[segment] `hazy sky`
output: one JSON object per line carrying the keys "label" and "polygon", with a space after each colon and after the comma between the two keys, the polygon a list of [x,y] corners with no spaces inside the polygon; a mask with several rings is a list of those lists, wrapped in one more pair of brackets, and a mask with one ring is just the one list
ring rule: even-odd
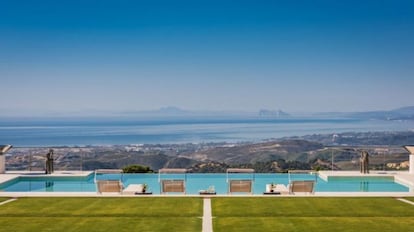
{"label": "hazy sky", "polygon": [[23,113],[28,115],[43,112],[86,112],[91,110],[114,111],[148,110],[168,106],[175,106],[191,110],[231,110],[254,111],[264,108],[284,110],[290,112],[317,111],[357,111],[395,108],[414,104],[414,1],[389,0],[355,1],[319,1],[315,0],[303,1],[224,1],[189,1],[74,1],[34,1],[0,1],[0,78],[1,82],[0,115],[12,112]]}

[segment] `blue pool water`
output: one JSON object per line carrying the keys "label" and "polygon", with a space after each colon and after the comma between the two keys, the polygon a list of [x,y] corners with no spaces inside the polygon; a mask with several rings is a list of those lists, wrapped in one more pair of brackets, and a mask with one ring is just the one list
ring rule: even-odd
{"label": "blue pool water", "polygon": [[[317,180],[315,192],[409,192],[407,187],[394,182],[393,177],[341,177],[331,178],[326,181],[314,175],[306,174],[296,174],[292,175],[284,174],[249,174],[233,174],[229,175],[229,179],[250,179],[254,178],[254,194],[263,194],[266,184],[274,183],[288,185],[289,179],[294,180]],[[35,177],[31,176],[21,177],[5,183],[0,184],[0,191],[13,192],[96,192],[96,187],[94,183],[94,174],[87,177]],[[227,194],[227,189],[226,174],[166,174],[161,176],[161,179],[186,179],[186,190],[187,194],[198,194],[199,190],[207,189],[211,186],[214,186],[217,194]],[[158,174],[105,174],[97,176],[97,179],[121,179],[125,187],[131,184],[147,184],[150,191],[156,194],[160,194],[160,185],[158,181]]]}

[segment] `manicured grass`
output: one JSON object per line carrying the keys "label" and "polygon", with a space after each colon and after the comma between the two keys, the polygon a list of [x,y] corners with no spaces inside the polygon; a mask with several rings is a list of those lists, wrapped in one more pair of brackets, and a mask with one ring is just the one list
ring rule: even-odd
{"label": "manicured grass", "polygon": [[149,231],[183,231],[187,232],[200,231],[201,225],[201,219],[197,218],[191,218],[181,217],[177,218],[173,217],[146,217],[142,218],[138,217],[98,217],[94,218],[88,217],[15,217],[13,218],[7,217],[0,218],[1,226],[0,231],[27,232],[49,231],[82,232],[105,232],[109,231],[114,232]]}
{"label": "manicured grass", "polygon": [[404,198],[410,201],[414,202],[414,197],[406,197]]}
{"label": "manicured grass", "polygon": [[[314,197],[294,198],[272,197],[268,198],[239,197],[235,198],[212,198],[213,224],[215,232],[226,231],[317,231],[353,231],[369,232],[388,231],[414,231],[414,206],[397,200],[393,198],[318,198]],[[202,199],[198,198],[140,198],[20,198],[16,201],[0,206],[0,231],[108,231],[112,232],[119,231],[201,231]],[[0,198],[1,202],[8,199]],[[414,198],[406,198],[413,201]]]}
{"label": "manicured grass", "polygon": [[179,231],[200,231],[202,220],[198,217],[202,217],[202,199],[194,198],[19,198],[18,200],[7,204],[0,207],[0,231],[109,231],[113,232],[118,231],[170,231],[173,229]]}
{"label": "manicured grass", "polygon": [[392,198],[307,198],[212,198],[213,216],[217,217],[213,221],[214,231],[315,231],[414,231],[414,206],[398,201]]}
{"label": "manicured grass", "polygon": [[291,232],[295,231],[300,232],[310,232],[314,231],[323,232],[371,232],[394,231],[402,231],[406,232],[413,231],[414,217],[391,218],[377,217],[326,217],[288,217],[274,218],[266,217],[244,218],[231,218],[220,218],[213,220],[214,231],[217,232],[224,231],[228,232],[233,231],[247,232],[264,231],[272,231]]}

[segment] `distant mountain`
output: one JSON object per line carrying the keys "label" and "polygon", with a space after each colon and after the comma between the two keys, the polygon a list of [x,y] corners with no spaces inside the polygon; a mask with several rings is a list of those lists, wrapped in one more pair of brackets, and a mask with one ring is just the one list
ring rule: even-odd
{"label": "distant mountain", "polygon": [[414,106],[407,106],[409,107],[404,107],[392,110],[387,111],[383,110],[374,111],[356,112],[332,112],[314,113],[306,116],[309,117],[326,118],[349,118],[364,119],[387,120],[414,120]]}
{"label": "distant mountain", "polygon": [[169,107],[164,107],[154,110],[146,110],[138,111],[140,110],[126,111],[122,112],[118,115],[122,116],[131,117],[137,116],[138,117],[142,116],[144,117],[146,116],[167,117],[171,116],[176,117],[223,117],[248,117],[257,116],[257,114],[253,112],[233,111],[210,111],[206,110],[202,111],[196,111],[188,110],[173,106],[167,106]]}
{"label": "distant mountain", "polygon": [[167,114],[169,115],[174,114],[180,115],[181,114],[188,114],[192,112],[187,111],[177,107],[169,106],[167,107],[163,107],[158,110],[152,112],[155,112],[153,113]]}
{"label": "distant mountain", "polygon": [[57,119],[75,119],[92,118],[96,119],[103,118],[123,118],[127,119],[134,118],[173,117],[177,118],[181,117],[188,118],[204,118],[208,117],[213,118],[262,118],[266,119],[271,118],[327,118],[351,118],[362,119],[391,120],[414,120],[414,106],[409,106],[387,111],[383,110],[376,111],[356,112],[322,112],[289,114],[279,109],[278,110],[262,109],[258,112],[250,111],[231,111],[233,110],[211,111],[207,110],[201,111],[196,111],[188,110],[173,106],[168,106],[157,109],[149,110],[130,109],[125,111],[94,110],[94,109],[75,111],[56,112],[46,111],[38,111],[30,113],[24,111],[0,109],[0,120],[7,120],[26,119],[28,118],[41,120],[42,119],[52,120]]}
{"label": "distant mountain", "polygon": [[267,117],[284,118],[291,117],[291,115],[281,110],[271,110],[263,109],[259,111],[259,116],[262,117]]}
{"label": "distant mountain", "polygon": [[375,111],[363,112],[351,113],[350,115],[351,117],[369,119],[393,120],[414,120],[414,106],[407,106],[409,107],[404,107],[388,111]]}
{"label": "distant mountain", "polygon": [[153,110],[146,110],[138,111],[140,110],[134,111],[125,111],[120,113],[120,115],[127,116],[185,116],[194,114],[193,112],[189,111],[177,107],[171,106],[167,106],[169,107],[163,107],[159,109]]}
{"label": "distant mountain", "polygon": [[323,145],[317,142],[311,142],[303,140],[295,140],[288,140],[267,142],[248,144],[241,144],[234,146],[219,146],[204,150],[199,150],[192,153],[180,154],[180,157],[196,160],[211,161],[223,162],[227,164],[237,164],[263,162],[281,159],[305,159],[308,157],[304,153],[311,151],[322,149]]}
{"label": "distant mountain", "polygon": [[397,114],[398,114],[402,117],[408,117],[412,119],[413,119],[414,113],[414,106],[407,106],[409,107],[405,107],[399,108],[395,110],[392,111],[396,113]]}

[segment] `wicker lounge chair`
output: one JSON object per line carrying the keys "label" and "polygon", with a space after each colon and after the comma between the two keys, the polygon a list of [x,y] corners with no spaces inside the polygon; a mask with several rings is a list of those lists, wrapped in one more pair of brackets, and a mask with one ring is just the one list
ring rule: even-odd
{"label": "wicker lounge chair", "polygon": [[[170,169],[166,168],[164,169],[160,169],[159,172],[158,177],[158,181],[160,184],[160,194],[173,193],[181,193],[185,194],[186,190],[185,185],[187,177],[186,174],[187,170],[185,169]],[[182,177],[176,177],[178,176],[173,177],[176,179],[162,179],[163,174],[175,174]],[[178,178],[183,178],[181,179]]]}
{"label": "wicker lounge chair", "polygon": [[314,192],[315,181],[311,180],[303,180],[299,181],[291,181],[290,185],[289,186],[289,192],[290,194],[301,193],[306,193],[313,194]]}
{"label": "wicker lounge chair", "polygon": [[[253,185],[255,178],[255,173],[254,169],[242,168],[236,169],[238,168],[228,168],[226,172],[226,181],[228,184],[228,194],[237,193],[248,193],[253,194]],[[231,176],[235,173],[237,173],[242,175],[242,177],[238,176],[232,178],[237,178],[232,180]],[[251,177],[251,179],[245,179],[246,175]]]}
{"label": "wicker lounge chair", "polygon": [[96,180],[97,188],[98,193],[121,193],[123,188],[122,183],[121,181],[117,180]]}
{"label": "wicker lounge chair", "polygon": [[[97,169],[96,171],[95,169],[94,183],[96,184],[96,188],[98,193],[122,193],[123,188],[122,177],[123,173],[121,169]],[[102,180],[104,179],[99,180],[98,177],[99,174],[120,174],[119,179],[112,179]]]}
{"label": "wicker lounge chair", "polygon": [[161,183],[162,188],[161,191],[162,194],[167,193],[184,193],[185,195],[185,181],[183,180],[162,180]]}
{"label": "wicker lounge chair", "polygon": [[252,188],[252,180],[230,180],[229,185],[229,193],[248,193],[252,194],[253,193]]}

